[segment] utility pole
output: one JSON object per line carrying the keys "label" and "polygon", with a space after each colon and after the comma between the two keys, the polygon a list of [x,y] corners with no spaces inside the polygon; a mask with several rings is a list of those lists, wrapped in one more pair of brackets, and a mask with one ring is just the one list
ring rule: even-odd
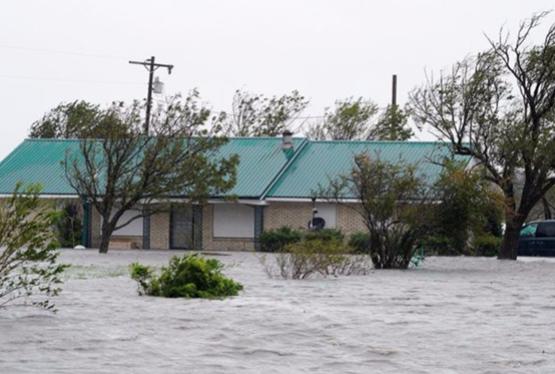
{"label": "utility pole", "polygon": [[168,68],[168,74],[170,74],[174,66],[172,65],[155,63],[155,58],[153,55],[151,58],[144,61],[129,61],[130,64],[134,64],[143,65],[147,69],[149,73],[148,86],[147,98],[146,117],[144,129],[145,136],[149,134],[150,117],[152,101],[153,80],[154,76],[154,71],[161,67]]}
{"label": "utility pole", "polygon": [[395,73],[392,77],[392,95],[391,104],[393,108],[396,107],[397,103],[397,76]]}

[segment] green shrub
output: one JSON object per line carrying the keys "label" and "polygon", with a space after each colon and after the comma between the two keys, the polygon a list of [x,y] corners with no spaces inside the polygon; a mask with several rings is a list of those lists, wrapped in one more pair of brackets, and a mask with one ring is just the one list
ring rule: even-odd
{"label": "green shrub", "polygon": [[370,250],[370,234],[363,232],[357,232],[351,235],[348,244],[353,250],[355,252],[353,253],[368,254]]}
{"label": "green shrub", "polygon": [[344,238],[344,234],[340,230],[336,229],[320,229],[322,230],[308,231],[304,234],[304,239],[308,241],[310,240],[331,241],[335,241],[342,242]]}
{"label": "green shrub", "polygon": [[131,278],[138,282],[140,295],[146,294],[146,295],[167,297],[172,298],[180,297],[191,298],[219,298],[229,296],[236,296],[243,287],[240,283],[224,276],[221,272],[223,265],[217,259],[208,259],[194,254],[181,257],[174,256],[170,260],[169,266],[162,268],[161,274],[157,276],[152,268],[136,263],[131,264],[130,269]]}
{"label": "green shrub", "polygon": [[475,255],[480,256],[497,256],[501,243],[502,239],[490,234],[478,236],[473,240],[473,246]]}
{"label": "green shrub", "polygon": [[284,226],[280,228],[273,230],[264,231],[260,236],[260,250],[266,252],[275,252],[282,251],[287,245],[301,241],[302,236],[301,232]]}
{"label": "green shrub", "polygon": [[63,208],[60,216],[56,224],[58,235],[58,241],[62,247],[72,248],[81,243],[81,239],[82,223],[79,214],[79,210],[77,205],[72,203],[67,203]]}
{"label": "green shrub", "polygon": [[68,265],[58,263],[59,248],[54,227],[55,223],[58,218],[58,213],[52,210],[51,205],[38,198],[41,191],[40,185],[31,185],[24,189],[18,182],[13,194],[8,198],[0,200],[0,309],[12,303],[30,304],[54,311],[54,305],[51,300],[61,292],[62,274]]}
{"label": "green shrub", "polygon": [[426,238],[424,242],[424,246],[428,255],[437,256],[455,256],[465,254],[465,253],[459,251],[460,246],[455,247],[453,244],[454,238],[442,235],[433,235]]}

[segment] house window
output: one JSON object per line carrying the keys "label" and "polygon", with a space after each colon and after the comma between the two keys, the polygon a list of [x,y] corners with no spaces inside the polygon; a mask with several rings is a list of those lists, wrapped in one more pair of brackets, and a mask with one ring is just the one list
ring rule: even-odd
{"label": "house window", "polygon": [[254,238],[254,208],[245,205],[235,204],[214,204],[213,235],[216,238]]}
{"label": "house window", "polygon": [[[143,236],[143,217],[136,219],[124,227],[118,230],[115,230],[113,233],[114,236]],[[117,225],[123,224],[133,217],[134,217],[141,212],[137,210],[129,210],[124,212],[122,216],[119,219]],[[102,224],[102,217],[101,222]]]}
{"label": "house window", "polygon": [[316,208],[318,212],[317,211],[316,217],[320,217],[325,220],[325,224],[324,228],[336,228],[336,204],[328,204],[322,203],[320,204],[316,204]]}

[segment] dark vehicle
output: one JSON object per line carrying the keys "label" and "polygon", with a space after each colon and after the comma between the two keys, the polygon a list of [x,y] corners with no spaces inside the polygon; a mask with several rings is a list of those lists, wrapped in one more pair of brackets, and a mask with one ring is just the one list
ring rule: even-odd
{"label": "dark vehicle", "polygon": [[555,256],[555,220],[545,220],[543,221],[536,221],[528,223],[521,229],[519,242],[518,253],[519,256]]}

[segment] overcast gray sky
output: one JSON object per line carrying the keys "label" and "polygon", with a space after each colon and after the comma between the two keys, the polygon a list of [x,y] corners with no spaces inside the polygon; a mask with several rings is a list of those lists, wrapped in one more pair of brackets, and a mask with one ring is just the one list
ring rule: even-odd
{"label": "overcast gray sky", "polygon": [[319,115],[337,99],[353,96],[369,97],[383,107],[390,99],[391,74],[397,73],[399,78],[399,102],[404,102],[410,89],[423,82],[425,69],[439,71],[469,54],[488,47],[483,33],[496,34],[501,24],[514,30],[519,21],[535,12],[554,8],[553,0],[466,0],[452,1],[430,0],[381,1],[343,0],[205,0],[201,1],[75,0],[3,1],[0,16],[0,99],[2,111],[0,145],[0,158],[4,157],[25,138],[31,123],[60,102],[81,99],[103,104],[116,100],[129,100],[145,97],[147,73],[142,67],[128,64],[128,59],[143,60],[154,54],[159,62],[175,64],[171,77],[161,70],[158,75],[166,84],[166,94],[185,92],[196,86],[204,99],[216,110],[229,110],[234,89],[241,88],[270,95],[286,93],[296,88],[312,102],[305,115]]}

